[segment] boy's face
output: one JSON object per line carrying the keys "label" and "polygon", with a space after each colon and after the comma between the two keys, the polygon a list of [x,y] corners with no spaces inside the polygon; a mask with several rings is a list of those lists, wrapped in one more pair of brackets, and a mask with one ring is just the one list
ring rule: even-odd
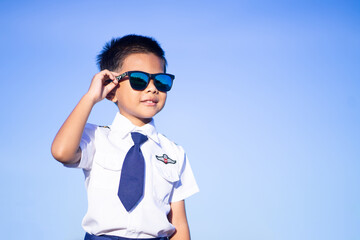
{"label": "boy's face", "polygon": [[[141,126],[151,121],[152,117],[158,113],[164,107],[167,95],[166,92],[161,92],[157,90],[152,79],[151,79],[146,89],[141,91],[133,90],[128,79],[120,82],[116,90],[115,95],[112,101],[116,103],[121,114],[129,119],[134,125]],[[162,59],[151,53],[135,53],[126,57],[120,70],[120,74],[129,71],[143,71],[152,74],[164,72],[164,63]]]}

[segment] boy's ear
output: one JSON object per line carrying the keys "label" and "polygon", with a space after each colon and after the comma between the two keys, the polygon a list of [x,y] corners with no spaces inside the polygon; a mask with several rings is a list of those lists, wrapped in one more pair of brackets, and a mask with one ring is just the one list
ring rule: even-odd
{"label": "boy's ear", "polygon": [[112,91],[107,94],[106,99],[107,99],[115,103],[119,100],[116,98],[116,94],[115,94],[118,87],[117,85]]}

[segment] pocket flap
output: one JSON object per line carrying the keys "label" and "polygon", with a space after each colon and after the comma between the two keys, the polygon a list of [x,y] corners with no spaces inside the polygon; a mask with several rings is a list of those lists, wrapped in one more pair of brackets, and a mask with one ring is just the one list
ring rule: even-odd
{"label": "pocket flap", "polygon": [[99,158],[94,159],[96,163],[105,169],[115,171],[120,171],[122,168],[123,160],[125,156],[115,156],[111,154],[105,154],[101,157],[97,157]]}
{"label": "pocket flap", "polygon": [[171,164],[166,164],[163,162],[162,162],[155,158],[156,159],[153,159],[155,166],[155,168],[159,174],[160,175],[166,180],[169,182],[173,183],[179,181],[179,175],[177,169],[177,165]]}

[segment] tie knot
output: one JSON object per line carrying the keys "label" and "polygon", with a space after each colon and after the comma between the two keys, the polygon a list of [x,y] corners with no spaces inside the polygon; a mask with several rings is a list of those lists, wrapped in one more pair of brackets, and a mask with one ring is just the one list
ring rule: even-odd
{"label": "tie knot", "polygon": [[146,138],[148,137],[140,133],[136,132],[132,132],[131,135],[135,145],[140,145],[146,141],[147,141],[148,138]]}

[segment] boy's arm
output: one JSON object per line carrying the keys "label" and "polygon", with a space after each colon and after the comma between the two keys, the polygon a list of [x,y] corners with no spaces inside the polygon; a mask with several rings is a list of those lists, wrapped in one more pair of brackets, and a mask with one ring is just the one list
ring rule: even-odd
{"label": "boy's arm", "polygon": [[172,240],[190,240],[190,233],[188,224],[186,216],[185,205],[185,204],[184,200],[176,202],[170,203],[170,207],[171,207],[168,217],[169,221],[173,224],[176,229],[174,234],[169,238]]}
{"label": "boy's arm", "polygon": [[[54,158],[60,162],[69,164],[78,162],[81,157],[81,150],[79,146],[85,125],[92,109],[95,104],[105,98],[118,84],[118,80],[114,77],[119,74],[104,69],[93,77],[89,90],[81,99],[59,130],[53,141],[51,148],[51,152]],[[109,79],[113,80],[111,84],[104,85],[105,80]]]}

